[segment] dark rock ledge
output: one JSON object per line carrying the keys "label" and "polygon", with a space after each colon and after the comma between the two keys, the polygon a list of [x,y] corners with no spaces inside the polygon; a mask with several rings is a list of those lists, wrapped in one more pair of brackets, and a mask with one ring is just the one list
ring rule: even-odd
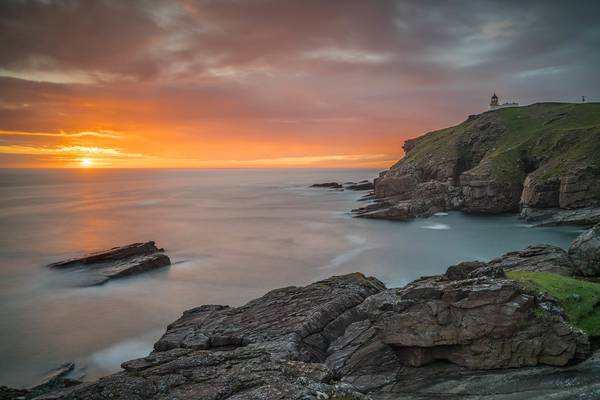
{"label": "dark rock ledge", "polygon": [[133,275],[160,268],[171,264],[169,257],[164,254],[164,249],[157,248],[154,241],[150,241],[143,243],[136,243],[86,255],[80,258],[76,258],[49,264],[48,267],[56,269],[66,269],[84,272],[86,275],[85,285],[97,285],[105,283],[109,280]]}
{"label": "dark rock ledge", "polygon": [[336,182],[315,183],[310,186],[312,188],[323,188],[334,189],[342,191],[344,190],[361,191],[372,191],[374,188],[373,182],[367,180],[363,180],[359,182],[347,182],[343,184]]}
{"label": "dark rock ledge", "polygon": [[467,262],[450,267],[444,275],[421,278],[402,288],[388,289],[378,280],[357,273],[333,277],[302,287],[288,287],[274,290],[240,307],[205,305],[187,311],[167,328],[149,356],[123,363],[123,371],[90,383],[84,383],[36,396],[26,392],[18,395],[28,399],[132,399],[205,399],[209,400],[274,399],[470,399],[597,399],[600,394],[600,356],[591,352],[588,337],[568,322],[560,305],[547,295],[533,293],[505,276],[504,270],[551,271],[572,275],[580,258],[590,262],[590,249],[598,235],[594,232],[573,243],[573,252],[581,251],[580,257],[574,259],[550,246],[539,246],[508,254],[489,263]]}

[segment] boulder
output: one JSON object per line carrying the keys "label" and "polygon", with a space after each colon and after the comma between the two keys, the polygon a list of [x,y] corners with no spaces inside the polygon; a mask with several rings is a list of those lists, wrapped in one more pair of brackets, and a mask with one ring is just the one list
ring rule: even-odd
{"label": "boulder", "polygon": [[583,233],[576,238],[571,245],[568,251],[570,257],[577,269],[578,274],[586,276],[600,276],[600,224],[598,224]]}
{"label": "boulder", "polygon": [[503,270],[510,271],[543,272],[547,272],[559,274],[565,276],[572,276],[576,274],[576,267],[569,257],[566,251],[558,247],[549,245],[536,245],[530,246],[523,250],[510,252],[500,257],[493,259],[488,266],[502,268]]}
{"label": "boulder", "polygon": [[478,261],[472,261],[470,262],[462,262],[456,265],[450,266],[447,270],[444,276],[450,280],[461,280],[468,279],[470,274],[476,270],[480,268],[484,267],[488,264]]}
{"label": "boulder", "polygon": [[167,266],[171,264],[169,257],[164,254],[164,249],[160,249],[156,247],[155,242],[152,241],[143,243],[136,243],[90,254],[82,257],[56,262],[47,266],[54,269],[65,269],[82,271],[87,275],[83,285],[96,285],[105,283],[109,280],[133,275]]}
{"label": "boulder", "polygon": [[[457,281],[448,281],[437,277],[415,282],[388,295],[380,295],[383,299],[380,307],[383,311],[375,322],[375,329],[380,332],[382,342],[394,347],[402,364],[408,366],[422,366],[440,358],[466,367],[481,369],[510,368],[543,364],[561,366],[584,359],[589,353],[589,343],[586,336],[572,327],[558,315],[554,318],[541,318],[536,311],[541,300],[511,280],[484,277]],[[391,297],[393,306],[391,310],[386,309]]]}

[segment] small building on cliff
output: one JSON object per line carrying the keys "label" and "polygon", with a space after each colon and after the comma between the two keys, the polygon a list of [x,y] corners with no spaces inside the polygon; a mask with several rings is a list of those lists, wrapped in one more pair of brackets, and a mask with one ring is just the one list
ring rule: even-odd
{"label": "small building on cliff", "polygon": [[520,103],[516,102],[507,102],[500,104],[499,101],[499,97],[495,94],[497,93],[493,93],[490,103],[490,109],[494,109],[510,107],[518,107]]}

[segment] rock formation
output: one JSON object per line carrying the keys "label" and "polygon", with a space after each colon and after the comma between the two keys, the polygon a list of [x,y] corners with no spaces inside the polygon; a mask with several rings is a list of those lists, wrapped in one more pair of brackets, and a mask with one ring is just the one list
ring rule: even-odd
{"label": "rock formation", "polygon": [[600,276],[600,224],[579,235],[569,248],[569,255],[574,264],[576,265],[578,274],[586,276]]}
{"label": "rock formation", "polygon": [[565,276],[572,276],[577,275],[577,268],[565,250],[556,246],[546,245],[536,245],[530,246],[523,250],[510,252],[489,262],[490,266],[501,268],[506,271],[516,270],[517,271],[540,272],[547,272],[554,273]]}
{"label": "rock formation", "polygon": [[109,250],[94,253],[81,257],[53,263],[47,266],[56,269],[71,269],[82,270],[87,274],[86,285],[96,285],[105,283],[109,280],[137,274],[170,265],[171,262],[168,256],[164,254],[164,249],[157,248],[154,242],[136,243],[120,247],[116,247]]}
{"label": "rock formation", "polygon": [[[513,399],[533,399],[528,391],[553,377],[553,386],[543,390],[557,398],[572,391],[559,383],[570,382],[575,378],[567,372],[578,368],[584,371],[573,392],[600,386],[592,377],[600,368],[596,360],[563,370],[558,368],[583,361],[590,353],[588,338],[565,320],[561,309],[553,300],[530,292],[514,281],[505,278],[503,270],[495,264],[472,262],[450,267],[445,275],[423,278],[399,289],[387,289],[379,280],[357,273],[334,277],[303,287],[288,287],[275,290],[241,307],[206,305],[186,311],[180,319],[169,325],[166,332],[155,344],[155,350],[146,357],[122,363],[123,371],[92,383],[86,383],[35,397],[40,399],[232,399],[423,399],[434,386],[438,397],[469,398],[474,392],[484,399],[510,392]],[[509,368],[548,365],[532,369]]]}
{"label": "rock formation", "polygon": [[343,187],[340,183],[336,182],[326,182],[324,183],[316,183],[311,185],[310,187],[313,188],[323,188],[338,189],[342,189]]}
{"label": "rock formation", "polygon": [[[600,142],[600,104],[575,104],[543,103],[525,107],[495,110],[471,117],[458,126],[433,132],[405,142],[403,159],[375,179],[374,190],[378,201],[373,205],[355,210],[357,216],[374,218],[401,219],[429,216],[438,211],[457,210],[476,213],[518,212],[521,208],[523,217],[536,219],[538,223],[591,223],[600,222]],[[556,218],[551,218],[561,210],[570,211]],[[586,210],[582,215],[570,210]]]}
{"label": "rock formation", "polygon": [[362,191],[369,191],[374,189],[373,183],[367,180],[363,180],[359,182],[347,182],[343,184],[343,185],[337,182],[316,183],[311,185],[310,188],[324,188],[335,189],[343,191],[343,190]]}

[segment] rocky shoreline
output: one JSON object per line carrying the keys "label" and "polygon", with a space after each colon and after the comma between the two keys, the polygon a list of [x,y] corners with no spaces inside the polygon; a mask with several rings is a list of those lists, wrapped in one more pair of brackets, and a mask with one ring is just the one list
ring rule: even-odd
{"label": "rocky shoreline", "polygon": [[542,103],[516,109],[502,109],[471,116],[461,124],[406,141],[404,145],[404,158],[374,179],[375,202],[352,211],[357,217],[402,220],[433,215],[437,212],[454,210],[482,214],[513,213],[521,212],[521,217],[537,225],[556,225],[567,224],[592,225],[600,222],[600,164],[597,156],[600,152],[600,132],[597,127],[600,122],[600,108],[598,104],[581,105],[558,103]]}
{"label": "rocky shoreline", "polygon": [[465,262],[449,267],[445,274],[421,278],[401,288],[387,288],[377,279],[358,273],[332,277],[303,287],[288,287],[274,290],[240,307],[205,305],[186,311],[181,318],[169,325],[149,356],[123,363],[123,371],[89,383],[68,382],[63,385],[58,376],[51,387],[29,391],[0,388],[0,399],[226,399],[230,400],[253,399],[408,399],[452,398],[457,399],[569,399],[573,398],[592,399],[600,393],[600,383],[596,378],[600,368],[600,355],[590,345],[590,337],[574,325],[560,301],[511,277],[516,272],[567,276],[586,275],[600,260],[600,226],[583,233],[567,251],[551,246],[533,246],[521,251],[509,253],[490,262]]}

